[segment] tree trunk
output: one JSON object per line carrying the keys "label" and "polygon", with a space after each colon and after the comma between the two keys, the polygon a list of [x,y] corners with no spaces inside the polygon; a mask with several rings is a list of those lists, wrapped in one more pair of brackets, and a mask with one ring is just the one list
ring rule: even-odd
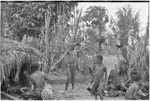
{"label": "tree trunk", "polygon": [[126,46],[125,46],[120,49],[122,57],[126,60],[127,64],[128,62],[127,52],[128,54],[127,50],[128,51]]}
{"label": "tree trunk", "polygon": [[45,73],[49,73],[50,68],[49,65],[50,60],[49,59],[49,52],[50,48],[49,39],[50,30],[49,29],[50,25],[49,27],[50,23],[51,13],[51,10],[49,11],[48,9],[45,15],[45,33],[46,37],[45,35],[46,49],[46,54],[45,52],[46,56],[46,57],[48,61],[46,64],[46,68],[44,70]]}

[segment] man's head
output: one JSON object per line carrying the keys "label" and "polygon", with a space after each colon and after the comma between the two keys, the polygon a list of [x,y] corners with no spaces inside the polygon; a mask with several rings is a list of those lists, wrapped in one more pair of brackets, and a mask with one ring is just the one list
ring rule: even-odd
{"label": "man's head", "polygon": [[75,45],[73,43],[70,47],[70,51],[73,51],[75,49]]}
{"label": "man's head", "polygon": [[75,47],[77,51],[78,49],[79,51],[81,44],[80,43],[76,43]]}
{"label": "man's head", "polygon": [[96,56],[95,62],[98,64],[102,63],[103,57],[103,56],[99,54],[97,55]]}
{"label": "man's head", "polygon": [[73,50],[79,51],[81,44],[79,43],[75,43],[77,44],[71,44],[70,47],[68,54],[73,51],[75,51]]}

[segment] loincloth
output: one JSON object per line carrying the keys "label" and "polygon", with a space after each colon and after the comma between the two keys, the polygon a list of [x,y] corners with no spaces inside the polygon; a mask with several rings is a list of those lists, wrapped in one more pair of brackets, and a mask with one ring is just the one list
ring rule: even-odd
{"label": "loincloth", "polygon": [[97,76],[94,78],[94,82],[91,92],[92,95],[96,95],[97,93],[98,91],[99,93],[99,89],[100,91],[103,87],[103,83],[99,76]]}

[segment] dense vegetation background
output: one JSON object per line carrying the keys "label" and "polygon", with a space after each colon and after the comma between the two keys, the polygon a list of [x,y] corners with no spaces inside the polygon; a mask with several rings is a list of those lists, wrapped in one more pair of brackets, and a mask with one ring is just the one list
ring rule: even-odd
{"label": "dense vegetation background", "polygon": [[[100,6],[91,6],[87,9],[85,14],[81,16],[82,12],[82,9],[78,9],[78,2],[54,2],[48,1],[38,2],[24,1],[20,2],[14,1],[5,2],[7,1],[1,3],[1,21],[0,48],[1,56],[0,54],[1,83],[6,82],[12,86],[16,84],[15,82],[24,82],[20,81],[22,76],[19,76],[23,70],[20,68],[25,67],[22,65],[27,65],[27,61],[30,61],[30,65],[27,67],[32,67],[32,63],[37,62],[41,63],[41,70],[45,71],[48,75],[50,69],[53,65],[67,50],[69,46],[75,43],[80,43],[81,45],[79,52],[79,56],[80,62],[80,70],[84,71],[88,68],[92,68],[93,59],[94,55],[99,53],[105,55],[117,55],[119,60],[121,55],[128,63],[130,69],[132,64],[136,64],[140,71],[149,70],[148,64],[149,58],[147,54],[149,53],[147,46],[148,46],[149,32],[149,21],[147,24],[147,29],[143,36],[140,36],[140,31],[139,12],[133,12],[133,8],[127,5],[121,8],[116,11],[117,19],[115,19],[107,15],[107,8]],[[63,68],[63,59],[59,66]],[[109,27],[109,31],[106,27],[106,23]],[[30,72],[32,70],[28,68]],[[119,54],[118,49],[120,52]]]}

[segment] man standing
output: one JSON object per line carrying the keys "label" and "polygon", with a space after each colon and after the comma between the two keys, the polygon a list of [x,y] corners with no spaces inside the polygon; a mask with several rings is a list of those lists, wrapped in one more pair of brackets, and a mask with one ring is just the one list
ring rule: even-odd
{"label": "man standing", "polygon": [[[66,64],[67,76],[67,80],[65,86],[65,90],[68,90],[69,83],[73,84],[72,85],[72,91],[74,89],[75,79],[75,71],[78,65],[78,57],[76,51],[79,51],[78,50],[79,46],[80,48],[80,44],[75,44],[77,45],[72,45],[69,52],[67,54],[64,59]],[[75,49],[76,47],[76,50]]]}
{"label": "man standing", "polygon": [[97,99],[97,95],[99,95],[101,100],[103,99],[103,93],[104,87],[106,83],[107,77],[107,69],[103,63],[103,61],[102,63],[103,57],[101,55],[97,55],[95,61],[95,65],[94,76],[94,80],[93,87],[91,88],[87,88],[88,92],[89,90],[91,94],[95,96],[95,99]]}

